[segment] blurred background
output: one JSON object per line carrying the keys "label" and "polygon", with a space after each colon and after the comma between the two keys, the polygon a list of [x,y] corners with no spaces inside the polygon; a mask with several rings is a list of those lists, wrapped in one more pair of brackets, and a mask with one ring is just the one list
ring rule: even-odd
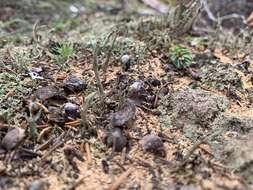
{"label": "blurred background", "polygon": [[[67,20],[73,19],[78,17],[81,15],[88,15],[99,12],[103,12],[107,14],[119,14],[123,13],[131,15],[138,15],[159,14],[168,12],[172,7],[179,3],[178,1],[172,0],[72,0],[74,1],[66,0],[7,0],[9,1],[1,0],[0,3],[0,34],[12,32],[25,31],[32,28],[28,24],[33,24],[38,18],[44,23],[56,24],[56,28],[64,25]],[[204,8],[199,23],[202,27],[207,27],[216,25],[220,17],[221,25],[227,28],[238,28],[245,27],[245,20],[253,10],[253,0],[200,0],[204,2]]]}

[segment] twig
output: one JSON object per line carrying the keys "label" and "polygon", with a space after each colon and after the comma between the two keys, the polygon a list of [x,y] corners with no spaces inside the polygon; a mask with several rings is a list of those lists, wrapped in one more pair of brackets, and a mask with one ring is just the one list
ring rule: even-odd
{"label": "twig", "polygon": [[89,124],[87,117],[88,106],[84,95],[83,94],[83,99],[81,112],[80,116],[81,114],[81,122],[82,128],[83,126],[86,130],[88,128]]}
{"label": "twig", "polygon": [[64,145],[64,144],[67,140],[67,138],[63,139],[68,132],[66,134],[65,132],[61,134],[58,138],[58,139],[62,141],[56,143],[49,151],[45,153],[43,157],[42,157],[40,161],[41,163],[42,164],[48,156],[52,154],[52,152],[53,152],[58,148],[63,145]]}
{"label": "twig", "polygon": [[92,163],[92,158],[90,148],[88,141],[86,144],[85,142],[85,148],[87,155],[87,163],[90,164]]}
{"label": "twig", "polygon": [[44,112],[45,113],[49,113],[48,109],[41,103],[39,102],[35,102]]}
{"label": "twig", "polygon": [[116,177],[116,181],[109,187],[109,190],[117,190],[119,187],[126,179],[132,172],[134,170],[131,168],[129,168],[126,172],[122,173],[117,179]]}
{"label": "twig", "polygon": [[46,46],[41,43],[40,38],[40,37],[37,32],[39,21],[40,23],[40,20],[36,20],[35,24],[33,25],[33,29],[32,33],[34,42],[38,44],[41,48],[46,48]]}
{"label": "twig", "polygon": [[38,134],[37,141],[40,142],[41,142],[41,141],[45,134],[49,132],[52,128],[51,126],[46,128],[45,128]]}
{"label": "twig", "polygon": [[59,142],[52,147],[41,159],[41,163],[43,163],[44,162],[46,158],[49,158],[47,157],[53,153],[51,152],[55,152],[54,151],[65,143],[65,141],[60,141],[62,142]]}
{"label": "twig", "polygon": [[67,122],[64,124],[72,127],[80,125],[81,122],[83,122],[79,119],[76,120],[68,122]]}
{"label": "twig", "polygon": [[82,177],[76,181],[73,183],[75,184],[73,184],[68,188],[66,189],[69,190],[74,190],[80,185],[81,185],[86,176],[84,176]]}
{"label": "twig", "polygon": [[51,143],[53,142],[54,138],[55,137],[51,137],[51,138],[37,148],[35,150],[36,153],[37,151],[46,149],[50,144]]}
{"label": "twig", "polygon": [[113,49],[117,38],[118,34],[116,31],[115,34],[113,38],[112,43],[108,51],[107,56],[104,63],[103,64],[103,69],[104,77],[106,80],[106,74],[110,59],[111,58]]}
{"label": "twig", "polygon": [[[208,18],[213,22],[216,23],[220,23],[220,24],[225,20],[231,19],[238,18],[242,20],[244,24],[247,24],[246,18],[242,15],[237,14],[235,13],[227,15],[217,18],[215,16],[210,9],[208,5],[207,0],[201,0],[203,5],[204,5],[204,9],[207,14]],[[222,26],[220,26],[221,28],[222,30]]]}
{"label": "twig", "polygon": [[185,156],[182,162],[176,167],[175,171],[177,171],[181,169],[182,169],[182,168],[189,160],[189,159],[195,151],[196,150],[198,149],[200,145],[205,143],[210,139],[211,139],[216,136],[220,134],[223,130],[223,129],[219,130],[214,133],[211,133],[205,136],[199,141],[195,143]]}
{"label": "twig", "polygon": [[105,98],[105,94],[104,91],[100,78],[98,68],[98,53],[100,48],[97,46],[99,46],[97,42],[94,48],[94,52],[93,65],[93,70],[95,74],[96,80],[100,94],[101,102],[103,102]]}
{"label": "twig", "polygon": [[116,164],[120,169],[122,172],[125,172],[126,170],[123,165],[119,162],[115,160],[112,160],[112,162]]}

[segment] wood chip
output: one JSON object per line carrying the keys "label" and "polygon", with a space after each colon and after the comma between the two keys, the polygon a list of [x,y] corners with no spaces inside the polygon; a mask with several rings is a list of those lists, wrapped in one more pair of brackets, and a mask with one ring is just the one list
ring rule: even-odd
{"label": "wood chip", "polygon": [[67,125],[73,127],[77,126],[81,124],[81,120],[79,119],[77,120],[65,123],[65,125]]}

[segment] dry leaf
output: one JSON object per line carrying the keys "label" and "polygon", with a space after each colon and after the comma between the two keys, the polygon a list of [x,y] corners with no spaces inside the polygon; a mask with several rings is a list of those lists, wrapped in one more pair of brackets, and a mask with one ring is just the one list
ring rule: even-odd
{"label": "dry leaf", "polygon": [[37,98],[41,100],[42,102],[52,98],[58,95],[59,93],[59,89],[57,87],[53,86],[44,86],[46,87],[39,88],[36,92],[36,94]]}
{"label": "dry leaf", "polygon": [[233,60],[227,56],[225,55],[224,54],[221,49],[215,49],[214,52],[214,56],[220,60],[220,62],[230,64],[234,63],[233,62]]}
{"label": "dry leaf", "polygon": [[161,156],[165,156],[165,152],[163,143],[161,139],[161,138],[156,135],[150,134],[151,135],[147,135],[142,138],[141,142],[140,142],[144,151],[153,153]]}
{"label": "dry leaf", "polygon": [[8,131],[4,138],[3,138],[1,143],[2,147],[6,149],[8,151],[16,147],[16,146],[25,136],[25,130],[21,128],[16,127]]}

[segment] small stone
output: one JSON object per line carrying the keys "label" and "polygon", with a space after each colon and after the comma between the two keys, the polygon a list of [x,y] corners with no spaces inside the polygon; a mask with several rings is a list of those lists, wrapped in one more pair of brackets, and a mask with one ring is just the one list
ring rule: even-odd
{"label": "small stone", "polygon": [[148,82],[153,86],[156,87],[161,85],[161,84],[160,80],[159,80],[155,78],[148,78]]}
{"label": "small stone", "polygon": [[66,79],[64,81],[64,89],[69,92],[71,93],[75,93],[83,91],[86,87],[86,84],[76,76],[75,75],[71,75]]}
{"label": "small stone", "polygon": [[129,88],[128,97],[132,100],[134,100],[135,104],[139,104],[141,102],[146,98],[144,84],[142,81],[135,81]]}
{"label": "small stone", "polygon": [[64,108],[64,112],[66,117],[71,119],[75,119],[80,116],[80,113],[79,106],[75,104],[69,102],[65,104]]}
{"label": "small stone", "polygon": [[46,181],[40,180],[36,180],[34,181],[29,185],[28,190],[46,190],[48,187],[48,183]]}
{"label": "small stone", "polygon": [[128,54],[126,54],[121,57],[121,61],[124,71],[125,71],[129,70],[131,62],[131,58],[130,57]]}
{"label": "small stone", "polygon": [[134,91],[138,92],[143,90],[144,89],[144,85],[143,82],[139,81],[137,81],[133,83],[130,87],[130,91]]}
{"label": "small stone", "polygon": [[157,135],[151,134],[149,135],[147,135],[142,138],[141,142],[140,142],[144,151],[156,154],[161,156],[165,156],[165,152],[163,143],[161,139]]}

